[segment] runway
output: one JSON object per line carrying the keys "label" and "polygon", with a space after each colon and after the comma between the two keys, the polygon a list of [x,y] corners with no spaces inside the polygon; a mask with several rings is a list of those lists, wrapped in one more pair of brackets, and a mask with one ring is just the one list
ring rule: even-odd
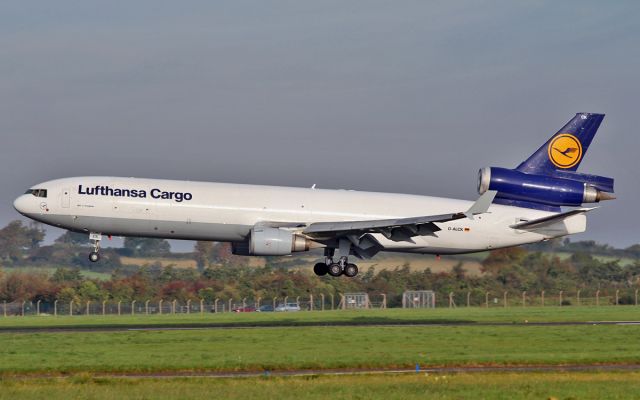
{"label": "runway", "polygon": [[[217,379],[285,377],[326,376],[361,375],[400,374],[433,374],[438,375],[468,373],[503,373],[508,372],[517,373],[540,372],[593,372],[616,371],[640,371],[640,364],[609,364],[603,365],[574,364],[570,365],[546,365],[482,366],[447,366],[441,367],[421,366],[417,368],[399,368],[394,369],[376,368],[362,368],[328,369],[324,370],[318,369],[246,371],[223,372],[217,371],[174,371],[141,373],[137,372],[107,373],[88,373],[93,378],[138,379],[145,379],[206,378]],[[72,374],[10,374],[6,376],[16,379],[61,379],[76,375]]]}
{"label": "runway", "polygon": [[417,323],[413,321],[405,323],[395,321],[391,323],[342,322],[326,323],[273,323],[247,324],[240,323],[202,324],[133,325],[72,326],[32,327],[0,327],[0,334],[31,333],[62,333],[85,332],[120,332],[143,331],[207,330],[236,329],[265,329],[288,328],[320,327],[452,327],[472,326],[477,327],[497,327],[501,326],[520,327],[543,326],[575,326],[618,325],[623,326],[636,325],[640,326],[640,321],[589,321],[539,322],[471,322],[461,321]]}

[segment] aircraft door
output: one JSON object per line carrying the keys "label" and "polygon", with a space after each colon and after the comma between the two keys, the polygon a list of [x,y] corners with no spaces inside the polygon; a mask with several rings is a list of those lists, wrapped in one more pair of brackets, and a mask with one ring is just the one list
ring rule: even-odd
{"label": "aircraft door", "polygon": [[63,208],[69,208],[70,206],[70,194],[71,192],[69,188],[64,188],[62,192],[62,204],[61,204]]}

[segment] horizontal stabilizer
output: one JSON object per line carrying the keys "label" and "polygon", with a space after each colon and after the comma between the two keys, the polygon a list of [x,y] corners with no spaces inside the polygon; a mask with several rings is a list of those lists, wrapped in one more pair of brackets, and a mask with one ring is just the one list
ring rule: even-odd
{"label": "horizontal stabilizer", "polygon": [[488,190],[480,196],[472,206],[464,213],[468,218],[473,219],[473,215],[486,213],[495,198],[498,192],[494,190]]}
{"label": "horizontal stabilizer", "polygon": [[597,208],[598,207],[592,208],[585,208],[577,209],[561,213],[555,214],[550,216],[523,222],[510,226],[511,228],[521,230],[532,230],[537,229],[544,228],[549,226],[563,221],[570,217],[588,212]]}

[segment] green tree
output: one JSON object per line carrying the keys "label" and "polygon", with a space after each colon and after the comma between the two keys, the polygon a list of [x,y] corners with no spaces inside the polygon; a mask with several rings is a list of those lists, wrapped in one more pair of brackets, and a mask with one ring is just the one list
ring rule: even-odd
{"label": "green tree", "polygon": [[55,242],[57,244],[81,245],[90,245],[91,243],[90,239],[88,234],[79,233],[70,231],[66,231],[66,232],[56,239]]}
{"label": "green tree", "polygon": [[75,268],[74,269],[66,268],[57,268],[52,277],[51,280],[56,283],[78,283],[82,281],[83,277],[79,269]]}
{"label": "green tree", "polygon": [[44,232],[40,226],[36,224],[25,226],[21,221],[17,220],[11,222],[4,228],[0,230],[0,259],[7,260],[15,263],[21,260],[25,254],[27,252],[37,248],[44,238]]}
{"label": "green tree", "polygon": [[101,300],[107,297],[103,291],[92,281],[84,281],[80,286],[77,291],[77,296],[83,301],[94,301]]}
{"label": "green tree", "polygon": [[215,243],[208,241],[197,241],[194,247],[194,255],[197,265],[198,271],[202,272],[205,268],[209,266],[211,258],[211,254]]}
{"label": "green tree", "polygon": [[57,298],[58,301],[67,304],[65,303],[69,303],[73,300],[76,304],[77,303],[81,302],[74,288],[68,287],[66,287],[61,289],[58,293]]}
{"label": "green tree", "polygon": [[170,245],[168,241],[164,239],[129,237],[124,239],[124,247],[132,256],[149,257],[161,257],[170,254]]}
{"label": "green tree", "polygon": [[215,293],[214,289],[210,287],[205,287],[207,288],[200,289],[198,292],[198,296],[206,302],[209,303],[213,302],[215,298]]}

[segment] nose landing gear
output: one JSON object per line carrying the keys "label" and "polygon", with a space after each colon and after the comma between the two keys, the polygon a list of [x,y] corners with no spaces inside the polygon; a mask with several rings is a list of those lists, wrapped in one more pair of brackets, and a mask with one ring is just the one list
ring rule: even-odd
{"label": "nose landing gear", "polygon": [[100,260],[100,256],[99,252],[100,248],[100,242],[102,238],[101,234],[99,233],[93,233],[93,232],[89,234],[90,239],[93,244],[94,248],[92,252],[89,255],[89,260],[94,263]]}

